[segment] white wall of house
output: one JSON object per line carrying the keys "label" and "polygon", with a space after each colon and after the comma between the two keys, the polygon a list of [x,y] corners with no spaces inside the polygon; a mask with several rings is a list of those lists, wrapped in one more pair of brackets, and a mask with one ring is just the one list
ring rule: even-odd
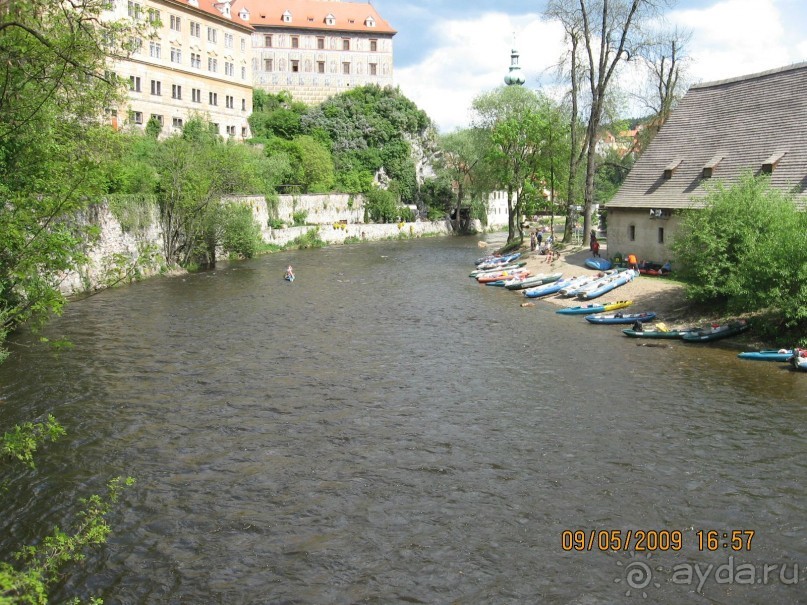
{"label": "white wall of house", "polygon": [[612,257],[619,252],[624,257],[631,253],[635,254],[640,261],[663,262],[672,261],[675,268],[675,262],[671,247],[677,230],[681,225],[680,215],[664,213],[664,217],[651,217],[649,209],[629,208],[608,208],[607,223],[607,256]]}
{"label": "white wall of house", "polygon": [[[489,194],[487,204],[487,221],[488,227],[500,227],[508,224],[508,216],[507,191],[494,191]],[[514,200],[516,195],[514,192]]]}

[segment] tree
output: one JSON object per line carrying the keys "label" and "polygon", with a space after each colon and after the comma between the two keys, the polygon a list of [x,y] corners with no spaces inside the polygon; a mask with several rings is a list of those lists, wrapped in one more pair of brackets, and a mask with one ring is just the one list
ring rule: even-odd
{"label": "tree", "polygon": [[555,115],[556,107],[544,96],[518,86],[507,86],[479,96],[473,101],[474,126],[487,132],[488,142],[486,160],[492,168],[496,182],[507,190],[508,212],[508,244],[523,239],[521,223],[523,212],[525,187],[529,181],[539,184],[554,178],[554,167],[557,163],[555,142],[560,140],[559,132],[554,129],[560,125]]}
{"label": "tree", "polygon": [[215,217],[215,208],[224,195],[266,193],[262,155],[259,150],[229,141],[225,142],[209,128],[209,124],[198,118],[188,121],[182,132],[159,143],[155,159],[156,168],[160,176],[157,191],[163,237],[163,251],[167,262],[187,266],[195,258],[202,257],[213,263],[217,241],[210,236],[218,232],[211,228],[211,211]]}
{"label": "tree", "polygon": [[641,96],[652,117],[642,132],[639,152],[646,147],[668,119],[673,109],[685,92],[687,79],[686,72],[689,62],[686,49],[691,37],[691,32],[677,28],[669,30],[661,30],[654,35],[648,44],[641,48],[639,56],[646,68],[648,75],[648,90]]}
{"label": "tree", "polygon": [[579,75],[588,85],[588,114],[582,150],[586,160],[586,173],[584,193],[584,243],[588,245],[594,202],[594,181],[596,169],[596,142],[605,106],[605,100],[618,64],[623,58],[630,59],[645,43],[639,25],[655,5],[654,0],[579,0],[573,4],[560,0],[549,0],[545,14],[549,18],[561,21],[572,45],[573,68],[572,95],[577,104],[579,92]]}
{"label": "tree", "polygon": [[461,224],[461,209],[465,200],[466,192],[479,185],[484,173],[484,162],[487,146],[487,132],[476,127],[470,129],[460,130],[441,136],[438,143],[440,151],[436,160],[436,168],[450,180],[455,190],[454,220],[454,230],[459,233],[464,230]]}
{"label": "tree", "polygon": [[100,122],[106,108],[117,107],[123,93],[116,78],[105,70],[107,53],[121,53],[127,30],[120,24],[100,21],[106,0],[73,0],[69,4],[40,0],[7,3],[0,10],[0,131],[0,251],[0,346],[7,331],[24,322],[44,321],[50,313],[59,312],[65,301],[58,288],[61,277],[83,259],[83,246],[91,235],[71,222],[75,212],[104,190],[107,184],[97,169],[105,157],[104,148],[96,143],[105,139]]}
{"label": "tree", "polygon": [[694,208],[684,213],[681,228],[672,245],[682,276],[687,282],[687,294],[697,302],[724,302],[732,311],[743,312],[772,307],[780,312],[790,328],[807,322],[807,213],[797,210],[792,197],[770,187],[769,177],[755,177],[749,172],[735,186],[727,187],[719,183],[710,188],[700,208]]}

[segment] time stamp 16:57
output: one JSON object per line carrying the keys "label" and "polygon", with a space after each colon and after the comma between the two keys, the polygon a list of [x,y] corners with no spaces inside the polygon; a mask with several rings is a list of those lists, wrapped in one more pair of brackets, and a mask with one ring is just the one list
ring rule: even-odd
{"label": "time stamp 16:57", "polygon": [[[561,546],[564,551],[606,551],[610,550],[639,551],[680,551],[685,545],[683,532],[679,530],[635,529],[627,530],[587,529],[568,529],[561,532]],[[743,529],[721,530],[709,529],[700,529],[694,532],[699,551],[712,551],[729,550],[737,552],[742,551],[750,551],[755,530]]]}

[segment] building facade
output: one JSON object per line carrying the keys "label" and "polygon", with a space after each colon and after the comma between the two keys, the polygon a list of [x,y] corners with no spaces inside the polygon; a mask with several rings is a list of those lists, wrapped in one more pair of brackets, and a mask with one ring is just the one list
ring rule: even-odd
{"label": "building facade", "polygon": [[294,100],[312,104],[320,103],[329,97],[357,86],[372,84],[385,86],[393,84],[393,37],[396,32],[369,3],[342,2],[338,0],[240,0],[237,11],[253,28],[252,38],[253,54],[252,65],[254,86],[271,93],[289,91]]}
{"label": "building facade", "polygon": [[807,63],[800,63],[778,69],[731,79],[692,86],[648,147],[638,159],[614,198],[606,204],[608,253],[634,253],[641,259],[655,262],[674,261],[671,246],[680,227],[680,211],[701,206],[711,186],[718,182],[726,188],[738,183],[744,174],[768,175],[772,187],[792,195],[799,205],[807,206],[807,139],[804,135],[804,124],[807,119]]}
{"label": "building facade", "polygon": [[143,24],[143,35],[133,41],[133,50],[129,57],[110,59],[110,68],[129,85],[127,106],[112,112],[111,118],[117,127],[143,128],[153,116],[162,126],[162,135],[166,136],[181,129],[185,122],[194,115],[202,116],[215,125],[220,135],[242,140],[251,136],[247,119],[252,111],[252,26],[232,8],[233,1],[214,2],[210,0],[115,0],[106,15],[110,20],[130,19]]}

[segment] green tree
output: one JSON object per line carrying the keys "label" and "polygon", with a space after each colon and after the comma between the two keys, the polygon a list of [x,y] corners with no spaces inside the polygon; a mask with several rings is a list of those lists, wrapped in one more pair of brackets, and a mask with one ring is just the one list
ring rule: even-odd
{"label": "green tree", "polygon": [[469,227],[461,225],[461,210],[467,194],[473,195],[475,189],[483,185],[483,177],[489,175],[486,171],[485,157],[489,146],[488,131],[477,128],[472,128],[457,131],[444,135],[439,140],[439,152],[436,163],[437,169],[446,179],[455,184],[456,192],[453,212],[455,217],[454,226],[455,232],[460,232]]}
{"label": "green tree", "polygon": [[300,159],[299,172],[299,181],[303,186],[305,192],[318,193],[331,191],[334,181],[334,164],[329,150],[319,142],[309,135],[302,135],[294,139]]}
{"label": "green tree", "polygon": [[60,311],[65,301],[58,288],[62,274],[83,260],[83,247],[92,235],[72,222],[75,213],[105,190],[108,184],[98,168],[105,160],[105,146],[96,143],[109,140],[99,123],[106,107],[116,107],[123,96],[117,77],[106,72],[105,54],[125,52],[112,41],[126,39],[126,30],[121,24],[101,22],[100,16],[107,3],[103,0],[76,0],[66,5],[45,0],[5,3],[0,9],[0,124],[0,229],[0,346],[7,331],[22,323],[42,321],[51,313]]}
{"label": "green tree", "polygon": [[555,119],[556,107],[544,96],[518,86],[507,86],[479,96],[473,101],[474,125],[488,133],[487,159],[500,186],[506,189],[508,206],[508,244],[523,240],[521,225],[525,201],[525,189],[531,180],[537,186],[554,179],[554,166],[559,164],[556,159],[560,138],[560,122]]}
{"label": "green tree", "polygon": [[730,310],[741,312],[771,307],[779,311],[789,326],[803,325],[807,319],[807,215],[797,210],[791,197],[771,187],[768,178],[747,174],[735,185],[729,188],[718,183],[711,188],[704,200],[702,208],[694,208],[683,213],[681,229],[672,244],[682,277],[687,281],[687,294],[696,301],[726,303]]}

